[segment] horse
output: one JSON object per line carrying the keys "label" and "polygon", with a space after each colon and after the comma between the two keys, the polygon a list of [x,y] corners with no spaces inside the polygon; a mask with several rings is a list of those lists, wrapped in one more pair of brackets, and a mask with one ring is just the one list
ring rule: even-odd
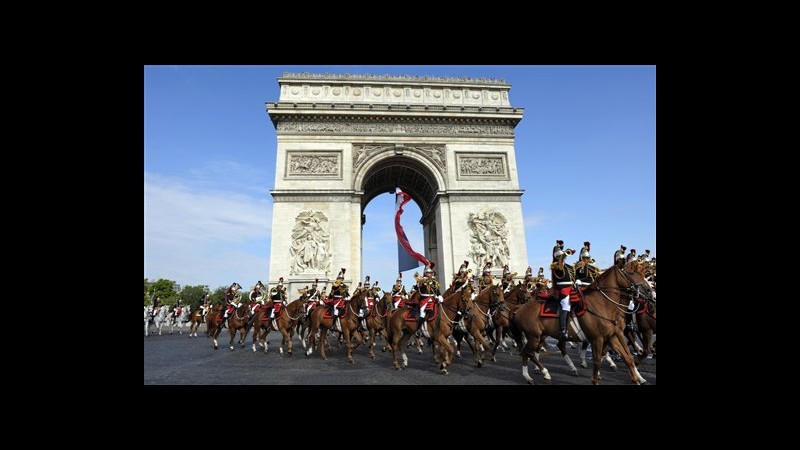
{"label": "horse", "polygon": [[[470,283],[465,288],[446,297],[443,303],[439,304],[440,309],[435,319],[429,323],[432,329],[430,334],[434,343],[434,359],[437,363],[442,374],[448,374],[448,368],[452,363],[452,358],[454,350],[448,339],[452,332],[454,323],[463,316],[467,308],[473,289]],[[390,315],[387,326],[388,334],[387,338],[392,347],[394,359],[393,363],[395,369],[400,370],[408,366],[408,359],[405,353],[405,345],[410,336],[417,331],[417,320],[410,322],[405,320],[405,313],[409,308],[399,308]],[[398,360],[398,353],[401,353],[403,362],[401,366]],[[419,297],[419,290],[417,290],[413,297]],[[439,352],[436,351],[436,343],[439,343]]]}
{"label": "horse", "polygon": [[[369,332],[370,347],[369,348],[369,356],[373,359],[377,358],[374,352],[376,337],[382,334],[386,339],[386,324],[389,313],[393,309],[393,300],[389,292],[384,291],[384,295],[369,308],[366,320],[367,329]],[[388,344],[383,347],[382,351],[386,351]]]}
{"label": "horse", "polygon": [[201,323],[203,323],[204,319],[204,310],[202,306],[197,306],[190,314],[190,318],[189,339],[194,334],[195,339],[197,336],[197,332]]}
{"label": "horse", "polygon": [[[632,315],[632,319],[635,323],[637,331],[635,334],[630,328],[625,328],[625,334],[629,341],[634,344],[639,358],[654,354],[654,349],[652,343],[653,336],[656,332],[656,302],[654,297],[650,300],[639,303],[638,307]],[[644,348],[640,348],[636,342],[637,335],[640,339]],[[643,308],[645,312],[640,312]]]}
{"label": "horse", "polygon": [[495,345],[492,352],[491,359],[495,363],[497,350],[501,344],[506,347],[503,341],[503,337],[504,331],[509,329],[511,324],[511,318],[516,310],[523,304],[528,302],[531,298],[531,294],[521,282],[513,286],[508,292],[504,294],[503,304],[493,312],[492,317],[493,323],[496,331],[495,338]]}
{"label": "horse", "polygon": [[149,327],[153,312],[152,310],[152,306],[144,306],[144,329],[145,337],[149,337]]}
{"label": "horse", "polygon": [[158,330],[158,336],[162,335],[162,328],[164,324],[168,321],[169,308],[166,304],[160,307],[160,308],[157,314],[155,314],[153,319],[154,321],[154,325]]}
{"label": "horse", "polygon": [[227,324],[230,336],[229,347],[230,351],[235,351],[233,344],[237,331],[240,332],[240,336],[239,344],[242,349],[245,345],[245,340],[250,327],[250,317],[251,317],[249,301],[244,301],[233,312],[228,318]]}
{"label": "horse", "polygon": [[175,310],[173,310],[172,319],[170,322],[170,334],[172,336],[176,323],[179,329],[179,334],[182,334],[182,328],[186,322],[190,321],[190,310],[188,306],[180,307],[180,314]]}
{"label": "horse", "polygon": [[[348,362],[354,363],[350,339],[353,333],[360,338],[360,334],[357,332],[359,324],[359,309],[366,308],[366,289],[361,288],[356,290],[349,300],[345,302],[345,306],[340,310],[339,320]],[[307,356],[311,354],[316,343],[316,334],[319,329],[320,333],[320,341],[319,348],[320,354],[323,359],[327,359],[324,347],[327,335],[327,330],[332,329],[336,323],[334,317],[325,317],[325,313],[329,309],[327,308],[316,308],[312,314],[311,323],[311,328],[309,334],[309,347],[306,352]]]}
{"label": "horse", "polygon": [[486,337],[489,326],[491,324],[492,308],[501,308],[503,304],[503,291],[501,285],[490,285],[480,291],[478,295],[468,303],[468,309],[470,313],[467,317],[466,330],[459,330],[460,326],[452,332],[457,343],[457,347],[460,354],[461,341],[467,332],[473,336],[475,343],[474,345],[467,340],[473,353],[474,360],[477,367],[482,367],[485,353],[489,348],[489,343]]}
{"label": "horse", "polygon": [[[283,354],[283,346],[287,345],[287,355],[292,356],[292,340],[297,322],[305,320],[305,299],[297,299],[282,308],[279,314],[270,324],[270,320],[266,313],[266,309],[261,309],[257,311],[253,321],[253,342],[252,347],[254,352],[257,351],[256,346],[256,342],[264,348],[264,352],[267,353],[268,349],[266,338],[270,331],[279,331],[283,338],[279,350],[280,354]],[[263,330],[263,334],[259,332]]]}
{"label": "horse", "polygon": [[[627,302],[624,297],[645,295],[649,299],[652,295],[652,291],[637,268],[637,263],[633,261],[622,268],[613,266],[600,274],[582,294],[582,300],[588,310],[578,318],[573,312],[567,326],[571,336],[569,340],[590,340],[593,348],[593,367],[592,384],[599,384],[601,379],[599,372],[603,350],[609,345],[622,356],[628,368],[631,379],[634,384],[640,384],[646,381],[641,375],[625,342],[623,331],[625,322],[624,315],[627,311]],[[532,359],[547,381],[551,380],[550,374],[539,361],[538,350],[544,335],[559,338],[559,346],[567,359],[564,340],[560,338],[559,318],[539,317],[540,301],[526,303],[518,308],[512,320],[512,328],[516,341],[520,344],[520,333],[524,334],[528,341],[522,351],[522,373],[525,380],[531,384],[535,383],[528,373],[528,360]]]}
{"label": "horse", "polygon": [[206,335],[213,339],[213,349],[218,350],[218,343],[217,338],[222,330],[222,321],[218,322],[218,318],[221,318],[224,313],[224,306],[220,304],[211,307],[211,311],[206,316]]}

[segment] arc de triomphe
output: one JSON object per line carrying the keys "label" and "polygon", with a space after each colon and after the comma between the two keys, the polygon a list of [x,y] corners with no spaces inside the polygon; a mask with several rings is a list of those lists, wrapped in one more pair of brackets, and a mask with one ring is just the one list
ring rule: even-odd
{"label": "arc de triomphe", "polygon": [[[521,276],[528,264],[514,143],[514,130],[525,110],[509,105],[509,85],[498,79],[312,74],[285,74],[279,79],[280,101],[265,104],[277,132],[277,150],[272,230],[269,282],[273,284],[282,276],[293,299],[296,290],[320,278],[320,288],[335,278],[340,268],[345,267],[348,286],[363,279],[361,243],[362,237],[362,212],[373,197],[399,187],[411,195],[422,211],[424,249],[415,249],[436,263],[439,280],[446,287],[463,260],[470,260],[470,268],[479,273],[486,260],[493,260],[493,274],[501,274],[504,263]],[[396,241],[386,242],[387,257],[396,258]],[[380,280],[386,289],[394,280]]]}

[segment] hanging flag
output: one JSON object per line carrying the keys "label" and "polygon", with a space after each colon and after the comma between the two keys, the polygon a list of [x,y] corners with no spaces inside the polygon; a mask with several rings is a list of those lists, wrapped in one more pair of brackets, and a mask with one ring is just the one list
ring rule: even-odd
{"label": "hanging flag", "polygon": [[396,190],[396,206],[395,225],[398,241],[398,264],[400,272],[412,269],[418,267],[420,263],[433,266],[431,262],[422,255],[413,250],[405,233],[400,223],[400,219],[403,212],[403,206],[411,200],[411,196],[397,187]]}

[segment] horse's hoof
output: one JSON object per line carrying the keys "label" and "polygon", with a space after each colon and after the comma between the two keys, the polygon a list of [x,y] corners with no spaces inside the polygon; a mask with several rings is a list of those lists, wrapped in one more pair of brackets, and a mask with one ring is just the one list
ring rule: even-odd
{"label": "horse's hoof", "polygon": [[527,379],[527,383],[531,385],[535,385],[536,384],[533,379],[529,379],[528,381]]}
{"label": "horse's hoof", "polygon": [[458,358],[461,358],[462,356],[460,351],[459,350],[456,354],[457,359]]}
{"label": "horse's hoof", "polygon": [[578,374],[578,371],[576,370],[571,370],[570,373],[572,376],[576,376],[577,378]]}
{"label": "horse's hoof", "polygon": [[491,362],[496,362],[496,360],[497,362],[496,357],[493,356],[491,360],[493,361]]}
{"label": "horse's hoof", "polygon": [[235,349],[232,345],[230,348],[229,346],[231,352],[235,351]]}
{"label": "horse's hoof", "polygon": [[617,367],[615,364],[614,366],[610,366],[610,370],[615,371],[617,371]]}
{"label": "horse's hoof", "polygon": [[371,355],[371,359],[376,359],[376,355],[372,354],[374,355]]}
{"label": "horse's hoof", "polygon": [[585,369],[588,368],[587,364],[582,362],[581,364],[580,362],[580,367]]}
{"label": "horse's hoof", "polygon": [[541,372],[538,368],[534,368],[536,369],[533,369],[533,373],[536,374],[541,374]]}
{"label": "horse's hoof", "polygon": [[481,363],[480,361],[476,363],[476,367],[480,368],[481,366],[482,368],[482,361]]}
{"label": "horse's hoof", "polygon": [[442,368],[441,370],[441,374],[446,375],[448,374],[448,370],[446,368]]}

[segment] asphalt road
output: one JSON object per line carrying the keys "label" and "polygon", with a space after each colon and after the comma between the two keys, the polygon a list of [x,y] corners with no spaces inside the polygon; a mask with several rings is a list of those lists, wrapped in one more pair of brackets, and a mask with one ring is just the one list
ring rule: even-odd
{"label": "asphalt road", "polygon": [[[333,348],[325,361],[316,353],[306,357],[296,335],[294,339],[294,356],[279,355],[280,334],[273,332],[268,336],[270,353],[252,352],[250,334],[245,347],[230,351],[227,346],[229,339],[228,328],[222,331],[219,350],[212,350],[212,340],[205,336],[205,325],[202,325],[197,338],[188,338],[186,334],[144,336],[144,384],[188,385],[225,384],[270,384],[351,384],[370,385],[375,384],[400,385],[405,384],[526,385],[521,373],[521,358],[512,348],[512,353],[497,353],[497,362],[486,361],[482,368],[475,367],[470,349],[465,344],[462,350],[462,359],[454,358],[448,375],[440,374],[433,361],[430,347],[426,347],[422,355],[417,354],[415,349],[408,349],[409,367],[401,371],[393,369],[391,352],[382,353],[376,348],[377,359],[370,359],[366,348],[362,345],[354,351],[354,364],[347,363],[344,349]],[[578,349],[567,351],[580,372],[578,377],[570,375],[568,367],[557,348],[549,346],[549,352],[542,355],[541,360],[552,376],[552,385],[591,385],[591,352],[587,356],[589,368],[580,369]],[[632,385],[623,361],[617,361],[618,371],[611,371],[605,361],[601,369],[602,385]],[[650,359],[640,362],[639,371],[649,384],[656,385],[656,359]],[[533,373],[534,364],[530,363],[531,374],[537,384],[547,384],[542,376]],[[381,347],[384,341],[379,338],[378,343]]]}

